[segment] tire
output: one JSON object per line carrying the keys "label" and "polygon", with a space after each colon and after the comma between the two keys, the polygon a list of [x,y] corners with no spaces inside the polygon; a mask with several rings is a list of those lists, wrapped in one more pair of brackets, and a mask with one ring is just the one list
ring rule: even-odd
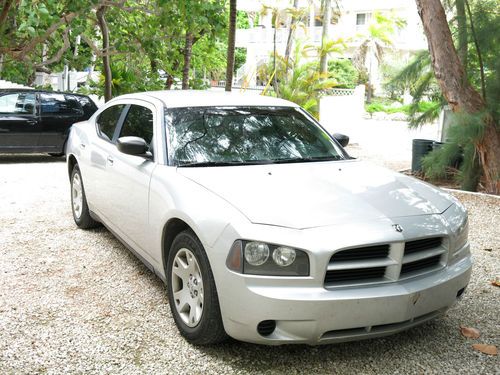
{"label": "tire", "polygon": [[173,242],[169,252],[167,266],[167,285],[170,308],[176,324],[182,336],[191,343],[197,345],[207,345],[222,342],[228,338],[223,326],[216,288],[209,262],[203,247],[196,235],[190,230],[186,230],[177,235]]}
{"label": "tire", "polygon": [[78,164],[76,164],[73,169],[71,175],[71,205],[73,217],[76,224],[79,228],[83,229],[87,229],[94,228],[100,225],[100,223],[94,220],[90,215],[87,203],[82,179],[80,170]]}

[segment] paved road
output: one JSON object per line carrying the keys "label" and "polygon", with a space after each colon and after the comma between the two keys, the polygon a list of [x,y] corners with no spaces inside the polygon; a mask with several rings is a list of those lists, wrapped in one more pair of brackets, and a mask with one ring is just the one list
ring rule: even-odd
{"label": "paved road", "polygon": [[[495,198],[461,197],[471,211],[471,239],[474,249],[475,268],[472,281],[462,301],[441,318],[423,326],[386,338],[361,342],[315,347],[302,346],[266,347],[231,341],[222,345],[200,348],[189,345],[178,334],[169,311],[164,285],[105,229],[83,231],[76,228],[72,220],[69,198],[69,185],[64,162],[44,156],[0,156],[0,374],[38,373],[135,373],[244,374],[252,373],[273,374],[330,374],[334,373],[379,374],[467,373],[474,374],[491,374],[500,372],[498,357],[487,356],[473,350],[471,344],[480,342],[499,345],[499,321],[498,314],[500,289],[490,285],[489,280],[500,273],[500,206]],[[461,324],[478,328],[482,334],[479,340],[464,339],[458,330]]]}
{"label": "paved road", "polygon": [[406,121],[368,120],[361,120],[344,126],[340,126],[338,132],[344,133],[350,136],[351,142],[347,149],[352,156],[361,158],[389,168],[397,171],[410,169],[412,156],[412,139],[419,139],[440,140],[439,129],[437,123],[425,125],[417,129],[409,129]]}

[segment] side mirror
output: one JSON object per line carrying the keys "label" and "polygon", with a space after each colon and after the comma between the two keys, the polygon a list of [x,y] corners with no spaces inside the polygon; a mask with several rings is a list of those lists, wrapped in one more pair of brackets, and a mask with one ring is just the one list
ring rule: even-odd
{"label": "side mirror", "polygon": [[334,132],[333,137],[342,147],[346,147],[348,145],[349,141],[349,137],[346,135],[344,135],[339,133],[335,133]]}
{"label": "side mirror", "polygon": [[140,156],[147,156],[148,151],[149,147],[145,140],[139,137],[131,136],[122,137],[118,138],[117,143],[117,149],[121,152],[129,155]]}

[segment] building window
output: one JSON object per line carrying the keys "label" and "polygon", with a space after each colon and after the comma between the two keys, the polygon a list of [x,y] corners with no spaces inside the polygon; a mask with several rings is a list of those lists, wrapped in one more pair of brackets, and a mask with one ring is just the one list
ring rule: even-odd
{"label": "building window", "polygon": [[369,13],[359,13],[357,14],[356,15],[356,25],[358,26],[362,26],[367,24],[370,18],[371,14]]}

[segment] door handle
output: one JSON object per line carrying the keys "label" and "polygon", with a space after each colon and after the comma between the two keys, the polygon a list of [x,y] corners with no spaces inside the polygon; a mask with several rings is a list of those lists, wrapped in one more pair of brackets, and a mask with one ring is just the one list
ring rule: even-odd
{"label": "door handle", "polygon": [[108,155],[107,160],[110,165],[113,165],[114,159],[110,156],[109,157]]}
{"label": "door handle", "polygon": [[82,143],[80,144],[80,148],[85,149],[86,145]]}
{"label": "door handle", "polygon": [[28,120],[27,123],[28,125],[32,125],[32,126],[37,124],[37,121],[35,120]]}

